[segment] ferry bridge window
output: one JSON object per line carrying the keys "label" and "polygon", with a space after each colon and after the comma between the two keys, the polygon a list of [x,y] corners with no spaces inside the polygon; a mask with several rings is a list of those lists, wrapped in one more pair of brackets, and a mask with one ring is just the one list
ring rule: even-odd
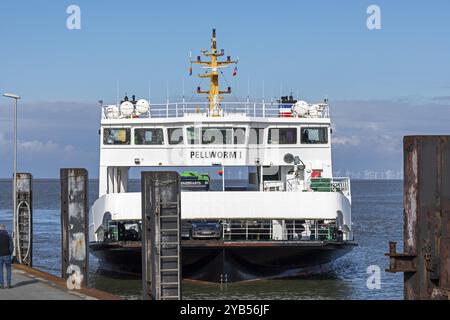
{"label": "ferry bridge window", "polygon": [[203,128],[202,131],[202,144],[206,145],[213,144],[217,144],[221,145],[226,144],[232,144],[233,136],[233,132],[232,128]]}
{"label": "ferry bridge window", "polygon": [[263,144],[264,138],[264,129],[262,128],[250,128],[249,143],[251,145],[256,145]]}
{"label": "ferry bridge window", "polygon": [[136,145],[164,145],[163,129],[145,128],[143,129],[135,129],[134,134],[134,141]]}
{"label": "ferry bridge window", "polygon": [[103,141],[105,145],[130,145],[131,129],[127,128],[105,128],[104,131],[103,137]]}
{"label": "ferry bridge window", "polygon": [[187,129],[187,139],[189,144],[200,144],[207,145],[228,145],[233,144],[237,145],[241,144],[245,144],[246,134],[246,128],[220,128],[216,127],[202,128],[197,128],[191,127]]}
{"label": "ferry bridge window", "polygon": [[236,145],[240,145],[245,144],[246,136],[246,129],[244,128],[233,128],[233,143]]}
{"label": "ferry bridge window", "polygon": [[168,131],[168,135],[169,143],[170,145],[174,145],[183,144],[183,129],[181,128],[169,128]]}
{"label": "ferry bridge window", "polygon": [[232,144],[236,145],[245,144],[246,134],[246,128],[202,128],[202,144],[206,145],[210,144],[227,145]]}
{"label": "ferry bridge window", "polygon": [[199,144],[200,140],[199,128],[190,127],[188,128],[187,129],[187,139],[189,144]]}
{"label": "ferry bridge window", "polygon": [[268,144],[277,144],[284,145],[293,144],[297,144],[297,128],[273,128],[269,130]]}
{"label": "ferry bridge window", "polygon": [[302,128],[301,133],[301,140],[302,144],[327,144],[328,142],[328,128]]}

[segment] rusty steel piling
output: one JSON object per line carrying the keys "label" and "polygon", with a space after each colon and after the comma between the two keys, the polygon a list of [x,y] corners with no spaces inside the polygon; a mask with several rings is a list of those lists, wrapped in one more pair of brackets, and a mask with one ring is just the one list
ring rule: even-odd
{"label": "rusty steel piling", "polygon": [[142,172],[142,213],[143,229],[142,244],[142,266],[143,300],[181,300],[181,238],[180,234],[181,220],[181,180],[178,172]]}
{"label": "rusty steel piling", "polygon": [[82,286],[87,286],[89,269],[88,264],[88,259],[89,255],[88,248],[88,172],[84,169],[61,169],[60,175],[61,191],[61,208],[62,252],[61,256],[62,270],[62,278],[67,280],[69,289],[78,289]]}
{"label": "rusty steel piling", "polygon": [[390,264],[388,272],[404,272],[404,296],[406,300],[450,299],[450,156],[450,136],[410,136],[404,138],[404,253],[397,253],[396,243],[390,243],[390,251],[387,255],[390,259]]}

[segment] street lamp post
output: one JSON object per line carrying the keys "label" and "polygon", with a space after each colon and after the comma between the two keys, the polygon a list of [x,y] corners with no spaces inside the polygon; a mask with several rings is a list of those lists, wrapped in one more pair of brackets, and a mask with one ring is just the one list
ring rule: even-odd
{"label": "street lamp post", "polygon": [[17,101],[22,98],[16,94],[8,93],[4,93],[3,96],[14,100],[14,135],[13,142],[14,146],[13,157],[13,239],[14,249],[13,256],[16,256],[17,249],[18,243],[17,244],[18,239],[18,235],[17,220],[17,201],[16,197],[17,197],[16,193],[17,183]]}

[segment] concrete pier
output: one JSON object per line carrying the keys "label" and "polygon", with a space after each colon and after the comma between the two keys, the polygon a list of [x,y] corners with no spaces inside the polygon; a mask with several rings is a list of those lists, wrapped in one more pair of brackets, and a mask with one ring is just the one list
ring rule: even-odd
{"label": "concrete pier", "polygon": [[121,300],[120,297],[107,293],[93,289],[86,288],[82,288],[79,290],[68,290],[67,288],[66,281],[53,275],[34,269],[21,265],[13,265],[12,283],[13,287],[12,289],[0,289],[0,300]]}

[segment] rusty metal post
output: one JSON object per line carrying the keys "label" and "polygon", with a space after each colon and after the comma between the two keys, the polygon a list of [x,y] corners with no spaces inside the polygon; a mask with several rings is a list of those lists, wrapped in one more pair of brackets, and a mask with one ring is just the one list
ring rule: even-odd
{"label": "rusty metal post", "polygon": [[32,187],[32,175],[28,173],[18,173],[16,176],[16,205],[17,211],[15,214],[16,218],[15,220],[16,224],[15,229],[17,233],[16,258],[18,263],[32,268],[33,246],[33,232]]}
{"label": "rusty metal post", "polygon": [[404,254],[397,254],[394,242],[390,244],[390,268],[386,271],[393,272],[405,272],[404,279],[404,295],[406,300],[431,299],[450,299],[450,156],[450,136],[411,136],[404,139],[404,230]]}
{"label": "rusty metal post", "polygon": [[142,266],[143,296],[144,300],[181,300],[181,238],[180,234],[181,220],[181,179],[177,172],[142,172],[142,221],[143,225],[142,246]]}
{"label": "rusty metal post", "polygon": [[88,282],[88,258],[89,256],[88,247],[88,173],[85,169],[61,169],[60,175],[61,189],[61,208],[62,250],[61,260],[62,266],[62,278],[68,280],[69,289],[80,289],[81,286],[87,286]]}

